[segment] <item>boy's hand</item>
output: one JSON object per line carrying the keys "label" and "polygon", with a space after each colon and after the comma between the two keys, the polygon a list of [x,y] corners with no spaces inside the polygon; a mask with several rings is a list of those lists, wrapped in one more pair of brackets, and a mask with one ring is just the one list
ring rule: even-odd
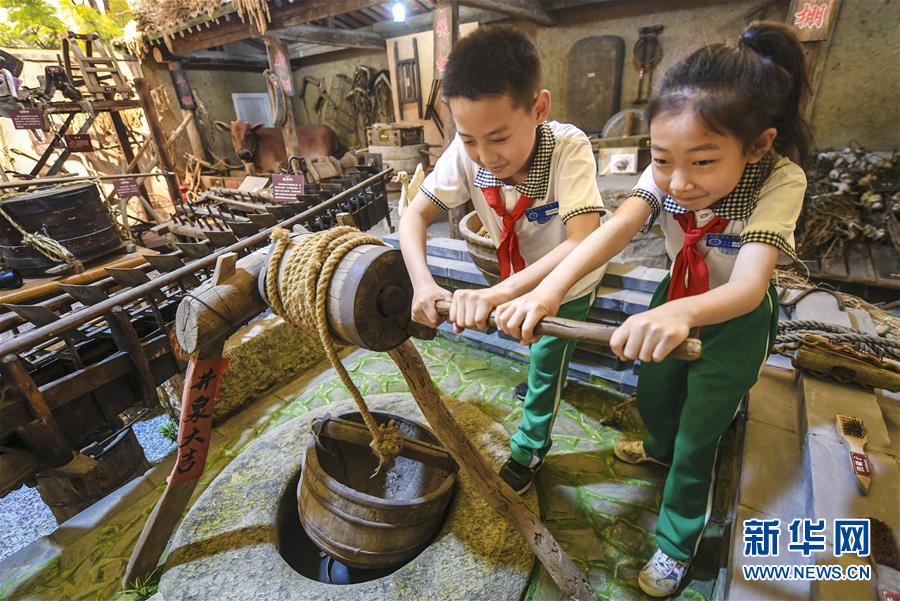
{"label": "boy's hand", "polygon": [[492,311],[498,304],[507,300],[503,293],[495,287],[484,289],[461,289],[454,292],[448,317],[448,321],[453,324],[456,332],[460,334],[465,328],[483,330],[488,329],[488,319]]}
{"label": "boy's hand", "polygon": [[445,320],[437,313],[435,306],[436,301],[441,300],[452,301],[453,296],[448,290],[444,289],[432,282],[430,285],[415,288],[411,309],[411,316],[413,321],[435,328]]}
{"label": "boy's hand", "polygon": [[654,309],[629,317],[613,334],[610,340],[610,348],[621,360],[632,360],[639,359],[645,362],[660,362],[676,347],[689,336],[690,323],[686,315],[666,304]]}
{"label": "boy's hand", "polygon": [[521,345],[528,345],[537,341],[539,337],[534,334],[534,330],[540,320],[545,317],[555,315],[558,311],[563,299],[561,295],[553,291],[546,291],[539,287],[518,298],[503,304],[498,307],[495,317],[498,328],[505,333],[519,339]]}

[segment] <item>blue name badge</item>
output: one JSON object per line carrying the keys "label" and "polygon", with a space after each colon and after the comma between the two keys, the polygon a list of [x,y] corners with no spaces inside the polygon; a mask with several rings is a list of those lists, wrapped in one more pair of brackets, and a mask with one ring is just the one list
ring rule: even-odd
{"label": "blue name badge", "polygon": [[741,246],[740,235],[734,234],[708,233],[706,236],[706,246],[710,248],[716,248],[726,254],[737,254]]}
{"label": "blue name badge", "polygon": [[537,207],[526,209],[525,214],[529,222],[536,222],[539,224],[544,224],[549,222],[553,216],[559,214],[559,206],[558,202],[553,202],[548,204]]}

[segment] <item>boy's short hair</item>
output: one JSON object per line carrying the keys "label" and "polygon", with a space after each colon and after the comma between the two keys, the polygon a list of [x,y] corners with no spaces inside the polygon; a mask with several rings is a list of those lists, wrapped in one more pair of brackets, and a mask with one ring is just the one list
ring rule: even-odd
{"label": "boy's short hair", "polygon": [[479,27],[471,33],[460,39],[450,54],[442,82],[443,96],[448,99],[459,97],[474,100],[493,95],[509,95],[514,106],[529,109],[540,87],[541,73],[540,60],[535,46],[525,33],[511,26],[498,25]]}

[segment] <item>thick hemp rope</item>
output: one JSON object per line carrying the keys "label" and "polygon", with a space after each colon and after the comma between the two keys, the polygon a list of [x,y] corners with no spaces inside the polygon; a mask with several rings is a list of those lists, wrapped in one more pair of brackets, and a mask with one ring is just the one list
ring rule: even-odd
{"label": "thick hemp rope", "polygon": [[49,259],[56,262],[63,262],[69,265],[75,264],[75,256],[63,245],[48,235],[38,233],[30,233],[13,220],[4,209],[0,206],[0,216],[4,217],[21,235],[24,243]]}
{"label": "thick hemp rope", "polygon": [[[353,398],[373,439],[370,446],[380,462],[374,474],[391,467],[404,442],[400,433],[391,423],[378,425],[365,403],[364,399],[339,359],[327,324],[326,305],[330,283],[335,269],[343,258],[355,247],[368,244],[384,246],[381,240],[347,225],[302,236],[301,241],[292,240],[289,231],[276,227],[271,234],[274,245],[268,264],[265,283],[267,296],[274,312],[291,324],[317,333],[329,360]],[[282,269],[281,265],[286,251],[292,245],[293,249]]]}

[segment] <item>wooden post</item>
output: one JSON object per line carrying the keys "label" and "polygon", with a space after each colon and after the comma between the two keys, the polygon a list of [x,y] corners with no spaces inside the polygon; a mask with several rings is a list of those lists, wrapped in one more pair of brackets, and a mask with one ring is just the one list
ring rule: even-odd
{"label": "wooden post", "polygon": [[31,413],[37,424],[33,427],[25,427],[21,433],[29,449],[51,468],[68,463],[74,456],[58,423],[49,408],[37,385],[28,373],[22,360],[16,354],[5,355],[0,363],[0,372],[5,380],[24,398]]}
{"label": "wooden post", "polygon": [[[196,116],[196,99],[185,72],[177,60],[161,61],[165,62],[172,78],[175,91],[178,97],[183,123],[187,122],[187,132],[192,154],[210,161],[209,145],[202,131],[197,125]],[[183,94],[190,102],[186,105],[194,108],[185,108]],[[174,82],[178,82],[182,85],[175,85]]]}
{"label": "wooden post", "polygon": [[284,92],[285,112],[285,121],[282,127],[285,145],[288,156],[300,155],[299,141],[294,116],[291,99],[294,93],[290,64],[289,53],[285,44],[277,38],[272,36],[264,36],[270,69],[278,80]]}
{"label": "wooden post", "polygon": [[[214,341],[204,342],[196,356],[190,359],[182,395],[182,402],[178,441],[178,453],[173,471],[168,478],[166,488],[148,518],[130,557],[122,582],[123,588],[128,588],[134,580],[145,577],[154,570],[204,470],[212,432],[212,417],[223,373],[227,365],[227,359],[222,359],[225,337]],[[224,285],[229,278],[235,274],[236,253],[227,253],[218,257],[214,273],[211,279],[213,285]]]}
{"label": "wooden post", "polygon": [[[132,164],[137,165],[137,159],[134,153],[128,136],[128,132],[123,120],[118,111],[113,110],[109,112],[112,121],[127,165],[125,173],[128,173]],[[148,210],[148,216],[157,223],[161,223],[161,219],[152,209],[152,205],[150,202],[150,197],[143,181],[138,181],[138,185],[143,203]],[[126,231],[130,235],[127,212],[127,199],[119,198],[123,222]]]}
{"label": "wooden post", "polygon": [[152,101],[149,88],[144,78],[134,78],[134,85],[142,106],[151,136],[156,147],[160,166],[171,175],[165,177],[173,205],[177,206],[181,204],[181,195],[178,185],[178,181],[174,171],[174,165],[168,150],[158,115]]}
{"label": "wooden post", "polygon": [[[449,55],[459,36],[459,5],[458,0],[437,0],[433,15],[434,47],[434,79],[442,79]],[[444,124],[444,136],[442,146],[442,150],[447,148],[456,134],[454,122],[448,106],[439,98],[435,107]],[[465,206],[449,209],[448,216],[450,231],[450,237],[454,239],[461,239],[459,225],[466,212]]]}
{"label": "wooden post", "polygon": [[806,107],[806,115],[809,119],[813,115],[816,97],[822,80],[835,26],[842,6],[842,0],[792,0],[787,15],[787,22],[794,27],[804,53],[810,85],[810,97]]}

